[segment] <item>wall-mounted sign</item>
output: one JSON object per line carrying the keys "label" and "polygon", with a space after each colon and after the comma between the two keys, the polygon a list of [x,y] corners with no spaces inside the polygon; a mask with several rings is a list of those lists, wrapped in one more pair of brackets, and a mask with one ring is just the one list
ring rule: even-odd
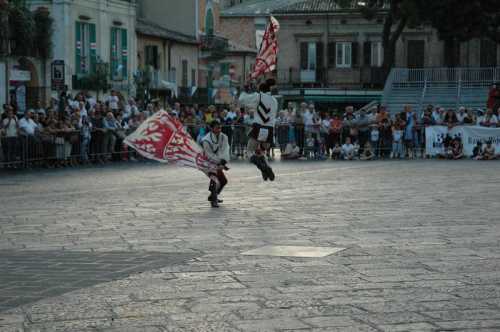
{"label": "wall-mounted sign", "polygon": [[64,61],[62,60],[56,60],[52,62],[51,67],[51,87],[53,91],[59,91],[64,89],[65,83],[65,68]]}
{"label": "wall-mounted sign", "polygon": [[31,81],[31,72],[29,71],[20,70],[16,69],[11,69],[9,75],[9,80],[12,81],[20,82]]}

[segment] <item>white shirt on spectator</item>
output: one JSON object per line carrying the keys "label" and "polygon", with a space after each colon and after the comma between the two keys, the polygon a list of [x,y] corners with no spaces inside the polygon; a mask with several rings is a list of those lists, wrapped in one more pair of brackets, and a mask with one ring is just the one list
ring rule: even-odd
{"label": "white shirt on spectator", "polygon": [[233,111],[229,111],[226,116],[225,120],[229,120],[233,121],[236,117],[236,113]]}
{"label": "white shirt on spectator", "polygon": [[17,137],[17,128],[18,122],[17,117],[11,118],[13,119],[5,118],[3,121],[2,126],[5,131],[6,138],[7,137]]}
{"label": "white shirt on spectator", "polygon": [[432,118],[436,124],[441,124],[442,122],[442,120],[440,112],[435,110],[435,111],[432,112]]}
{"label": "white shirt on spectator", "polygon": [[304,124],[307,126],[311,126],[313,125],[313,121],[314,115],[311,111],[307,110],[306,111],[303,115],[304,120]]}
{"label": "white shirt on spectator", "polygon": [[353,155],[355,150],[355,146],[352,144],[343,144],[342,147],[342,153],[345,155]]}
{"label": "white shirt on spectator", "polygon": [[456,114],[457,119],[459,123],[459,124],[463,124],[464,123],[464,119],[467,117],[467,113],[460,113],[460,112]]}
{"label": "white shirt on spectator", "polygon": [[114,96],[110,95],[108,98],[109,107],[113,110],[117,110],[119,108],[118,105],[119,100],[118,96]]}
{"label": "white shirt on spectator", "polygon": [[25,117],[23,117],[19,122],[19,128],[23,130],[27,135],[32,136],[35,134],[35,130],[39,127],[38,126],[33,120],[34,119],[29,119]]}

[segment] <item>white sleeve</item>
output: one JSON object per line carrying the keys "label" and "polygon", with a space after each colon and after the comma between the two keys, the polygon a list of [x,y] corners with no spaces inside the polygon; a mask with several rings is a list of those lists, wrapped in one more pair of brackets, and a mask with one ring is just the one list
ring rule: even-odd
{"label": "white sleeve", "polygon": [[220,162],[220,158],[215,154],[212,151],[212,149],[210,143],[205,140],[202,143],[205,154],[209,159],[217,163]]}
{"label": "white sleeve", "polygon": [[239,103],[243,106],[250,108],[254,108],[254,109],[258,106],[259,100],[259,93],[254,93],[248,94],[244,92],[240,95],[239,99]]}
{"label": "white sleeve", "polygon": [[230,161],[230,147],[228,141],[228,137],[226,136],[224,136],[224,138],[221,149],[222,149],[220,152],[221,159],[223,159],[228,162]]}

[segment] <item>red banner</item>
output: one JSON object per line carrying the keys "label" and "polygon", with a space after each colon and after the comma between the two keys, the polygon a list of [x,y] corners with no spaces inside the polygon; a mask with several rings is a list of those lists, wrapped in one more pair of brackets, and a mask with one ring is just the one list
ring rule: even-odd
{"label": "red banner", "polygon": [[204,153],[202,149],[185,130],[181,122],[176,118],[171,116],[165,111],[159,111],[149,118],[133,133],[127,137],[124,142],[135,150],[144,157],[161,162],[166,162],[186,167],[195,168],[207,174],[209,170],[215,168],[216,164],[210,161]]}
{"label": "red banner", "polygon": [[253,73],[251,75],[251,79],[255,79],[265,74],[266,73],[274,71],[276,68],[278,51],[279,51],[277,36],[276,35],[280,28],[279,22],[275,18],[271,16],[270,21],[266,29],[262,42],[259,53],[257,57],[256,62]]}

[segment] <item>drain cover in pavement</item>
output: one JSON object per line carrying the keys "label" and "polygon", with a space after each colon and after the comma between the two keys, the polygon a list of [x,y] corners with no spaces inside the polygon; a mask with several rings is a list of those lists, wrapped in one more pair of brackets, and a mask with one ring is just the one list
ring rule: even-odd
{"label": "drain cover in pavement", "polygon": [[313,247],[291,246],[266,246],[245,252],[242,253],[242,255],[248,255],[255,256],[259,255],[264,256],[294,257],[315,258],[319,258],[328,256],[341,251],[345,250],[345,248],[327,247]]}

